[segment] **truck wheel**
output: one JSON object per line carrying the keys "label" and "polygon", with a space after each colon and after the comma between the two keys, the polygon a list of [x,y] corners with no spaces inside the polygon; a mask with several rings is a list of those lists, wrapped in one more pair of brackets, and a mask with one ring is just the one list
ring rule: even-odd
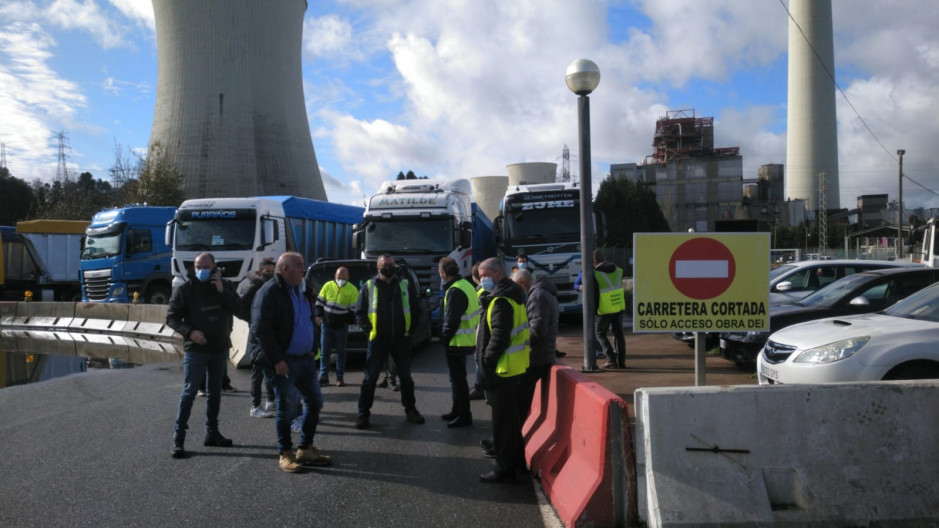
{"label": "truck wheel", "polygon": [[60,302],[82,302],[82,294],[80,288],[69,288],[60,293],[58,300]]}
{"label": "truck wheel", "polygon": [[172,290],[168,286],[162,285],[153,285],[148,288],[145,297],[148,304],[168,304]]}

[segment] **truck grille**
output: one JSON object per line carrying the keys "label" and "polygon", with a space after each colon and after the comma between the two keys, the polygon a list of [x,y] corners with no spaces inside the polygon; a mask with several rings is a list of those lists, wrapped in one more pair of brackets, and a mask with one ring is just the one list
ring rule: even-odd
{"label": "truck grille", "polygon": [[789,345],[785,345],[771,341],[768,341],[762,351],[764,359],[769,363],[774,364],[782,363],[795,351],[796,347]]}
{"label": "truck grille", "polygon": [[110,285],[111,271],[109,270],[103,270],[85,271],[83,274],[83,285],[85,289],[85,293],[89,301],[103,301],[107,299],[110,291]]}

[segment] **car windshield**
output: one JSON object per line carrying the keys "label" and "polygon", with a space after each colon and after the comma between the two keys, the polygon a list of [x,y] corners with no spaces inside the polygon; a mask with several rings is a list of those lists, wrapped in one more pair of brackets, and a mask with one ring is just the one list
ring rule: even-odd
{"label": "car windshield", "polygon": [[851,292],[856,290],[865,283],[871,280],[870,276],[854,274],[843,278],[832,283],[820,289],[804,298],[793,303],[802,306],[822,308],[823,307],[830,307],[842,299]]}
{"label": "car windshield", "polygon": [[773,269],[769,273],[769,279],[771,283],[777,278],[786,274],[797,268],[796,266],[792,265],[782,265]]}
{"label": "car windshield", "polygon": [[906,298],[899,301],[881,313],[890,316],[908,318],[935,322],[939,322],[939,283],[919,291]]}

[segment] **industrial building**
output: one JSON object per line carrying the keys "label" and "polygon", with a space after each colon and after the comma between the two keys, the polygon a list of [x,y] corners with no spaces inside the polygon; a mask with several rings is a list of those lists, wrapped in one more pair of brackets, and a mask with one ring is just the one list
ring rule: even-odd
{"label": "industrial building", "polygon": [[715,231],[715,221],[733,219],[741,202],[742,194],[742,158],[737,147],[714,148],[714,117],[697,117],[692,109],[671,111],[657,120],[653,140],[653,152],[640,164],[631,163],[611,165],[611,177],[621,177],[653,187],[659,204],[672,231],[686,231],[690,229],[701,232]]}
{"label": "industrial building", "polygon": [[323,200],[327,199],[314,151],[304,98],[301,71],[303,18],[308,4],[305,0],[270,0],[263,2],[248,0],[153,0],[158,56],[158,85],[149,147],[162,149],[167,159],[182,175],[185,198],[290,195]]}

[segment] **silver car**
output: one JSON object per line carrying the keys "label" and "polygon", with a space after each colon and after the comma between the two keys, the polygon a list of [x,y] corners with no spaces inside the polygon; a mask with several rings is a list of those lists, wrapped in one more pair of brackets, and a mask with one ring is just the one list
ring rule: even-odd
{"label": "silver car", "polygon": [[788,263],[772,269],[769,274],[769,296],[770,306],[776,306],[789,303],[798,300],[839,279],[857,272],[894,267],[907,267],[924,266],[917,263],[896,261],[860,260],[842,259],[844,260],[811,260]]}

